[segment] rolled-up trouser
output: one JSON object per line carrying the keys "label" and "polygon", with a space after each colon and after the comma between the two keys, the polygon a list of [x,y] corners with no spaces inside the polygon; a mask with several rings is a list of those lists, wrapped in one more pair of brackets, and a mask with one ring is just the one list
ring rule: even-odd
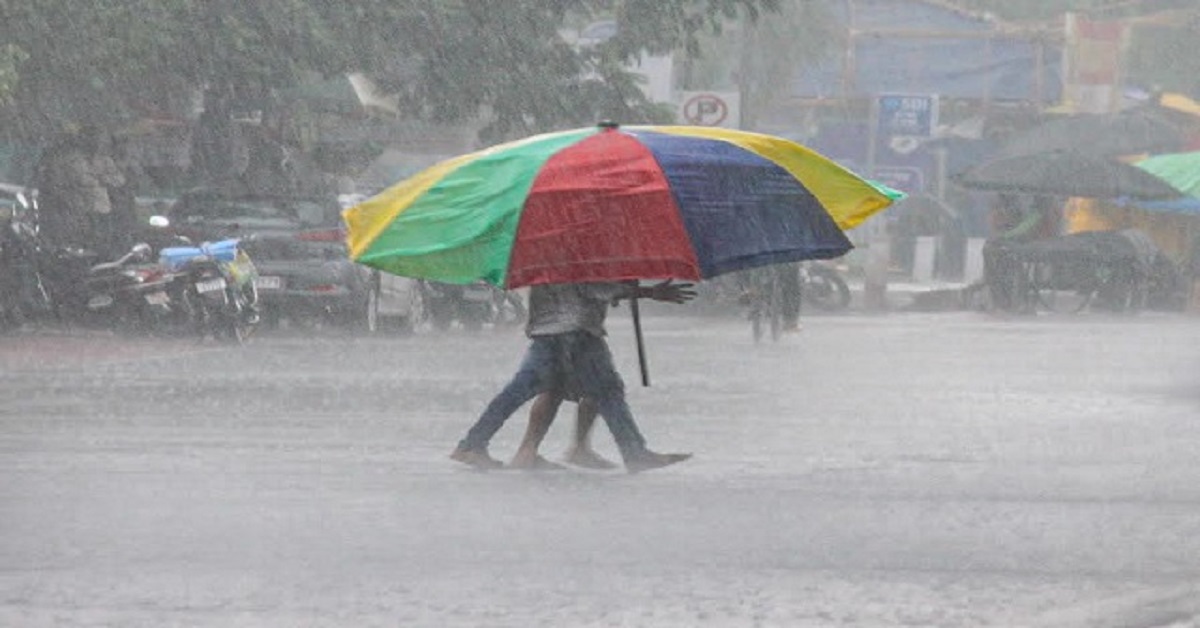
{"label": "rolled-up trouser", "polygon": [[612,356],[604,339],[582,331],[534,337],[515,376],[490,403],[459,445],[462,449],[485,450],[494,435],[517,409],[542,392],[558,389],[591,397],[596,400],[598,411],[608,426],[624,459],[628,460],[646,450],[645,440],[638,429],[625,399],[623,382],[613,365]]}

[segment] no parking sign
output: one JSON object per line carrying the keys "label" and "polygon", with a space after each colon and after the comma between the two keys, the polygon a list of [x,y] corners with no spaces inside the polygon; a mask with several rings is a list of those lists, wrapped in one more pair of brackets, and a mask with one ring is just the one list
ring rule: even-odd
{"label": "no parking sign", "polygon": [[682,92],[680,96],[679,119],[681,123],[690,125],[736,129],[740,127],[740,94],[736,92]]}

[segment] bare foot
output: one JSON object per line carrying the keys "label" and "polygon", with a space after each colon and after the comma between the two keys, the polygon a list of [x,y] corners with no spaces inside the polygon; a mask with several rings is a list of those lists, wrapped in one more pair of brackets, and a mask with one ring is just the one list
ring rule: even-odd
{"label": "bare foot", "polygon": [[482,450],[464,449],[460,447],[454,450],[449,457],[454,460],[482,470],[495,469],[503,467],[503,463],[490,457],[486,451]]}
{"label": "bare foot", "polygon": [[619,465],[604,458],[594,451],[587,448],[572,448],[566,454],[563,459],[567,463],[578,467],[597,470],[607,470],[616,468]]}
{"label": "bare foot", "polygon": [[636,473],[660,468],[688,460],[692,457],[692,453],[656,453],[648,450],[625,461],[626,470],[630,473]]}
{"label": "bare foot", "polygon": [[551,461],[539,455],[536,454],[531,457],[525,456],[519,456],[515,457],[510,462],[507,468],[512,469],[531,471],[559,471],[566,470],[565,466]]}

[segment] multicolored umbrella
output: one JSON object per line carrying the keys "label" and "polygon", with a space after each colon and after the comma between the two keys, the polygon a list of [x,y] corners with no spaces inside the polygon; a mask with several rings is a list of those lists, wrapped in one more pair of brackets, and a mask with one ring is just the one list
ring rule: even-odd
{"label": "multicolored umbrella", "polygon": [[399,275],[455,283],[483,280],[508,289],[534,284],[659,279],[698,280],[762,265],[841,256],[853,247],[842,231],[856,226],[904,195],[863,179],[830,160],[789,140],[755,133],[702,127],[666,126],[619,126],[606,123],[594,127],[535,136],[444,161],[345,211],[351,257],[362,264]]}

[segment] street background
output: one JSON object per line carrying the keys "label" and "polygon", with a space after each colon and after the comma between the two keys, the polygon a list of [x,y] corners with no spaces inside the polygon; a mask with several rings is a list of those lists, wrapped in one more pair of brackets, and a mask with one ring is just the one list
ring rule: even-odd
{"label": "street background", "polygon": [[[296,331],[259,335],[245,348],[67,334],[0,338],[0,626],[46,626],[1195,626],[1200,612],[1200,383],[1200,324],[1183,315],[994,317],[971,312],[805,317],[802,332],[755,346],[744,319],[698,316],[684,307],[646,312],[645,329],[652,387],[639,386],[632,328],[623,308],[610,320],[611,342],[636,416],[653,449],[697,454],[685,464],[649,473],[471,471],[445,457],[516,366],[526,342],[518,330],[369,337]],[[524,409],[494,439],[492,455],[507,460],[525,426]],[[542,451],[554,459],[567,443],[574,407],[566,404]],[[606,429],[598,425],[596,440],[604,454],[616,456]]]}

